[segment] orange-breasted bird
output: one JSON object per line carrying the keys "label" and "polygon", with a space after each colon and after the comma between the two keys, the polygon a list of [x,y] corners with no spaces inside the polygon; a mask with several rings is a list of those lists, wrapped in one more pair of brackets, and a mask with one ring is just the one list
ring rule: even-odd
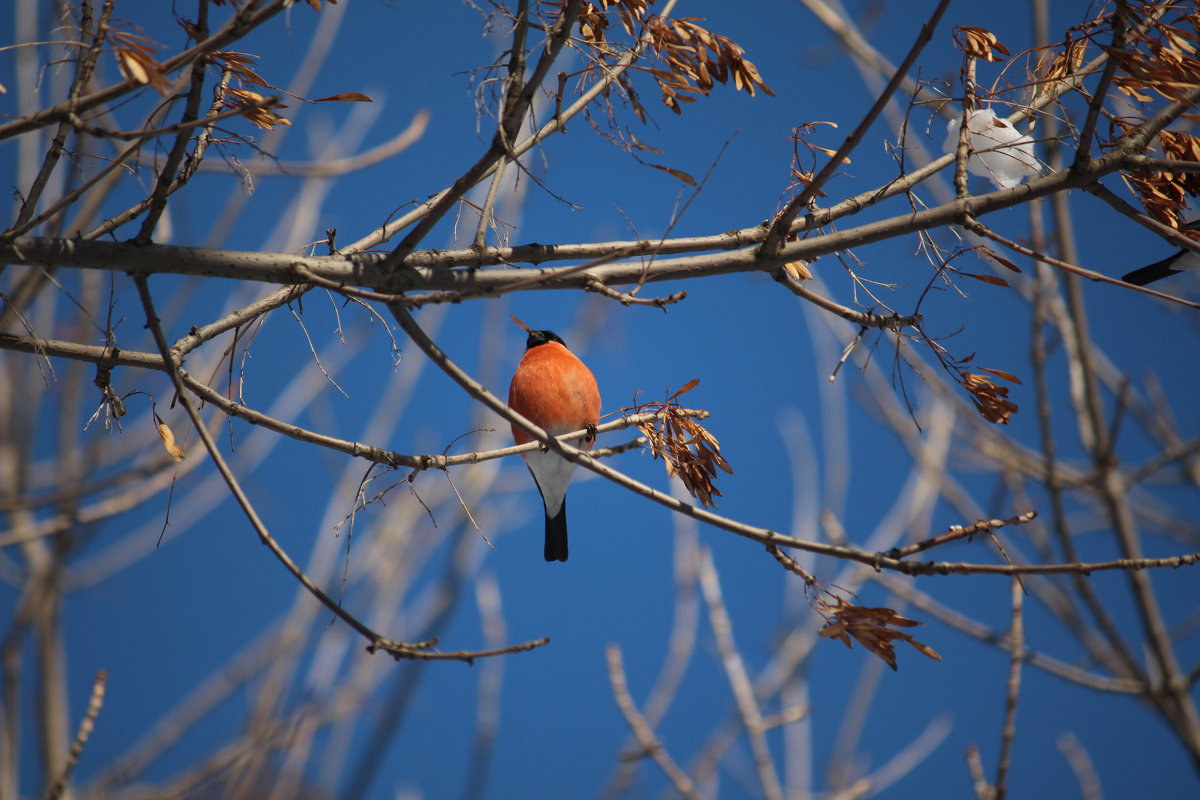
{"label": "orange-breasted bird", "polygon": [[[513,316],[513,321],[528,332],[525,352],[517,367],[510,386],[508,406],[553,436],[593,428],[599,422],[600,398],[597,382],[590,370],[567,349],[560,337],[548,330],[532,330]],[[567,561],[568,545],[565,493],[576,465],[551,451],[539,448],[522,454],[543,499],[545,510],[545,533],[544,556],[546,561]],[[513,424],[512,433],[517,445],[533,441],[526,432]],[[587,450],[594,446],[595,436],[594,432],[576,445]]]}

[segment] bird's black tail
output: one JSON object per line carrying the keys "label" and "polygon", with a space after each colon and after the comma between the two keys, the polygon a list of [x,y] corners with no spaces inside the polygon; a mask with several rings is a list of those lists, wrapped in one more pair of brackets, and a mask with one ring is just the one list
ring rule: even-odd
{"label": "bird's black tail", "polygon": [[564,562],[568,560],[568,544],[566,502],[565,496],[556,516],[551,517],[547,512],[545,528],[544,558],[547,562],[558,561]]}
{"label": "bird's black tail", "polygon": [[1122,277],[1123,281],[1136,285],[1142,286],[1177,273],[1181,271],[1172,268],[1175,263],[1184,254],[1181,252],[1159,261],[1126,274]]}

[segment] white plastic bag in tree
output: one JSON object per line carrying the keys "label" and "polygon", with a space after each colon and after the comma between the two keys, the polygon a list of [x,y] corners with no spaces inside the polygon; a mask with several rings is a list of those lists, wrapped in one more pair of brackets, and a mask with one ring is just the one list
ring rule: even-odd
{"label": "white plastic bag in tree", "polygon": [[[1034,154],[1033,140],[1030,136],[1021,134],[1007,121],[998,117],[989,109],[978,109],[970,114],[968,126],[970,133],[970,155],[968,159],[968,171],[972,174],[991,179],[999,188],[1004,189],[1018,185],[1026,179],[1039,175],[1041,171]],[[948,122],[948,134],[944,144],[944,151],[953,155],[957,149],[962,121],[960,117]]]}

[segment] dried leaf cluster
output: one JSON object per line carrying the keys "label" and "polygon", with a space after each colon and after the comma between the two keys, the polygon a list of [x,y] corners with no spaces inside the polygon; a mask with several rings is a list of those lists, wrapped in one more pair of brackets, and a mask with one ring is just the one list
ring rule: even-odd
{"label": "dried leaf cluster", "polygon": [[[976,409],[981,416],[990,422],[1000,424],[1008,424],[1012,415],[1017,412],[1018,406],[1008,399],[1009,388],[993,381],[988,375],[959,370],[959,382],[967,390]],[[1021,381],[1014,375],[1002,370],[978,367],[982,371],[1019,385]]]}
{"label": "dried leaf cluster", "polygon": [[[1155,102],[1155,95],[1172,102],[1185,100],[1185,94],[1200,84],[1200,61],[1197,57],[1197,47],[1200,43],[1200,10],[1193,4],[1157,4],[1142,5],[1118,4],[1114,15],[1126,31],[1124,46],[1098,44],[1119,67],[1113,78],[1114,85],[1129,99],[1146,106]],[[1193,174],[1160,172],[1148,174],[1122,173],[1127,185],[1137,194],[1148,214],[1159,221],[1177,229],[1182,223],[1181,214],[1188,196],[1200,196],[1200,178]],[[1191,134],[1163,130],[1157,135],[1157,143],[1166,158],[1195,162],[1200,160],[1200,144]],[[1113,124],[1122,134],[1144,123],[1153,110],[1144,107],[1142,115],[1114,117]]]}
{"label": "dried leaf cluster", "polygon": [[669,477],[678,477],[693,498],[697,499],[703,507],[715,507],[714,496],[723,496],[713,484],[718,468],[729,474],[734,472],[721,454],[718,440],[679,405],[678,398],[698,386],[699,380],[695,378],[663,402],[652,402],[626,410],[638,413],[659,413],[659,419],[639,423],[638,428],[646,438],[653,458],[663,458]]}
{"label": "dried leaf cluster", "polygon": [[651,47],[667,69],[652,68],[648,70],[658,83],[664,104],[677,114],[681,113],[680,102],[689,103],[696,99],[689,94],[710,94],[715,82],[725,84],[731,79],[736,89],[745,91],[753,97],[757,87],[770,96],[775,95],[765,84],[753,63],[743,57],[743,48],[728,38],[715,34],[696,24],[702,18],[665,19],[653,16],[646,19],[646,25],[651,37]]}
{"label": "dried leaf cluster", "polygon": [[[744,57],[744,49],[729,38],[713,33],[699,24],[704,19],[697,17],[673,19],[647,13],[653,0],[598,0],[585,4],[579,19],[580,33],[597,65],[588,69],[597,77],[606,72],[605,67],[619,50],[609,40],[610,18],[615,15],[627,35],[634,40],[646,34],[650,49],[663,67],[634,67],[650,75],[658,84],[664,104],[677,114],[681,113],[681,103],[695,102],[693,95],[708,95],[717,83],[725,84],[731,81],[736,88],[754,96],[759,89],[770,96],[774,96],[751,61]],[[640,118],[645,122],[645,113],[628,78],[623,75],[616,80]]]}
{"label": "dried leaf cluster", "polygon": [[855,640],[886,663],[895,671],[897,667],[894,642],[899,641],[905,642],[927,657],[938,661],[942,658],[934,649],[914,639],[911,635],[895,629],[913,627],[924,624],[904,617],[894,610],[886,607],[864,607],[820,587],[814,587],[817,597],[810,596],[810,605],[825,617],[827,623],[818,634],[823,638],[838,639],[851,648]]}
{"label": "dried leaf cluster", "polygon": [[222,105],[224,109],[239,110],[247,120],[260,129],[269,130],[278,125],[291,126],[291,122],[277,113],[274,109],[288,108],[286,104],[279,103],[255,91],[228,87],[222,91]]}
{"label": "dried leaf cluster", "polygon": [[[257,57],[251,54],[226,51],[212,53],[213,61],[222,64],[225,71],[243,86],[256,86],[275,91],[309,103],[326,102],[373,102],[369,96],[355,92],[346,92],[312,100],[295,95],[269,83],[250,66]],[[218,88],[224,109],[242,109],[242,115],[257,127],[268,130],[277,125],[291,126],[291,122],[274,111],[288,106],[253,90],[225,86]]]}
{"label": "dried leaf cluster", "polygon": [[[1112,84],[1120,94],[1118,110],[1100,107],[1111,126],[1110,142],[1101,143],[1102,148],[1118,144],[1123,137],[1146,122],[1164,101],[1187,102],[1186,94],[1200,84],[1200,9],[1192,2],[1115,3],[1112,13],[1101,17],[1082,27],[1082,38],[1068,38],[1053,51],[1053,57],[1044,56],[1031,81],[1044,92],[1076,72],[1085,59],[1088,45],[1093,45],[1108,55],[1113,61]],[[1181,227],[1180,215],[1188,196],[1200,196],[1200,181],[1195,174],[1162,172],[1149,174],[1122,173],[1127,186],[1138,197],[1149,215],[1170,227]],[[1163,130],[1155,139],[1165,158],[1200,162],[1200,144],[1188,133]],[[1195,114],[1183,116],[1195,122]]]}
{"label": "dried leaf cluster", "polygon": [[[216,87],[223,109],[238,111],[257,127],[267,129],[292,123],[273,110],[289,107],[248,87],[260,87],[284,94],[289,93],[271,84],[255,71],[252,65],[257,56],[251,54],[228,51],[215,51],[209,55],[209,62],[220,66],[229,78],[238,82],[238,89],[222,83]],[[162,63],[156,59],[162,45],[143,35],[126,30],[130,23],[120,21],[104,32],[111,43],[120,73],[125,79],[140,85],[148,85],[165,95],[171,84]],[[371,98],[361,93],[348,92],[313,100],[290,95],[306,102],[338,101],[371,102]],[[203,37],[199,27],[190,20],[181,17],[177,20],[190,39],[198,43]],[[320,0],[307,0],[316,11],[321,11]]]}
{"label": "dried leaf cluster", "polygon": [[1035,96],[1060,89],[1060,84],[1076,75],[1086,55],[1088,40],[1072,38],[1068,36],[1058,49],[1046,50],[1041,53],[1033,74],[1032,84]]}
{"label": "dried leaf cluster", "polygon": [[[158,43],[143,35],[124,30],[114,29],[108,33],[120,73],[126,80],[141,85],[149,85],[165,95],[170,85],[162,65],[155,57],[160,52]],[[127,23],[117,23],[122,26]]]}
{"label": "dried leaf cluster", "polygon": [[1117,3],[1114,24],[1120,24],[1126,32],[1125,46],[1098,44],[1120,68],[1113,78],[1114,86],[1135,100],[1146,104],[1154,99],[1145,92],[1151,91],[1171,101],[1183,100],[1186,92],[1200,83],[1200,61],[1196,57],[1196,44],[1200,42],[1200,8],[1191,3],[1149,3],[1145,4]]}
{"label": "dried leaf cluster", "polygon": [[[632,38],[639,35],[642,22],[647,14],[648,8],[655,0],[597,0],[585,3],[579,17],[580,32],[586,41],[593,46],[603,46],[606,42],[606,32],[610,25],[610,12],[615,13],[627,34]],[[566,6],[564,1],[559,7]]]}
{"label": "dried leaf cluster", "polygon": [[[918,325],[919,336],[918,341],[929,348],[952,379],[968,392],[977,412],[987,421],[997,424],[1008,424],[1013,414],[1017,413],[1020,406],[1008,399],[1009,388],[994,381],[991,376],[1019,385],[1023,382],[1015,375],[1005,370],[976,366],[972,372],[967,366],[976,358],[974,353],[959,359],[952,359],[942,343],[925,335]],[[984,247],[984,256],[992,258],[1006,267],[1017,271],[1014,265]],[[987,280],[982,276],[953,270],[959,274],[999,285],[1008,285],[1002,278]]]}
{"label": "dried leaf cluster", "polygon": [[953,36],[955,44],[959,49],[971,56],[991,62],[1001,61],[1005,57],[1010,56],[1010,52],[998,39],[994,34],[983,28],[972,26],[955,26],[953,30]]}
{"label": "dried leaf cluster", "polygon": [[[836,150],[817,145],[809,141],[808,137],[815,132],[818,126],[838,127],[837,123],[829,121],[813,121],[794,127],[789,139],[793,144],[793,153],[790,169],[791,185],[785,190],[785,194],[804,189],[812,183],[818,154],[831,159],[836,154]],[[825,192],[819,189],[816,192],[816,197],[821,198],[828,197]],[[800,148],[802,144],[807,150],[807,158],[802,157]],[[851,163],[849,157],[843,157],[843,163]]]}
{"label": "dried leaf cluster", "polygon": [[[1192,173],[1163,171],[1150,173],[1123,173],[1122,176],[1128,186],[1139,198],[1148,215],[1168,226],[1179,229],[1187,222],[1182,215],[1184,209],[1188,204],[1188,197],[1200,197],[1200,175]],[[1200,140],[1185,132],[1163,130],[1157,138],[1166,158],[1185,161],[1200,162]]]}

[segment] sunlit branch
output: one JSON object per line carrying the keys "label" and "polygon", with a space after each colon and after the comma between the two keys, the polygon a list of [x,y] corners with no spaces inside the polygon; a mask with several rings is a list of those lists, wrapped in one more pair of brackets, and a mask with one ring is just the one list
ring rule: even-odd
{"label": "sunlit branch", "polygon": [[147,322],[167,370],[175,385],[178,401],[183,407],[221,476],[261,541],[306,590],[337,617],[370,642],[368,652],[383,650],[398,659],[439,660],[457,660],[469,663],[476,658],[526,651],[546,644],[549,640],[539,640],[492,651],[461,651],[441,653],[433,649],[437,642],[411,643],[397,642],[383,637],[346,610],[312,581],[291,558],[270,533],[222,455],[185,391],[185,384],[164,335],[144,276],[133,276],[145,311]]}
{"label": "sunlit branch", "polygon": [[635,736],[643,752],[655,761],[671,782],[676,791],[689,800],[705,800],[693,782],[668,754],[661,742],[657,740],[645,719],[638,710],[629,692],[620,649],[616,644],[610,644],[606,649],[609,676],[615,700]]}
{"label": "sunlit branch", "polygon": [[[164,73],[169,74],[239,39],[293,4],[294,0],[271,0],[264,5],[252,4],[235,12],[218,32],[188,49],[164,61],[162,67]],[[81,114],[111,101],[123,95],[144,88],[141,84],[130,78],[93,92],[80,98],[63,102],[0,126],[0,141],[58,121],[69,114]]]}
{"label": "sunlit branch", "polygon": [[809,203],[836,172],[841,169],[846,158],[861,142],[867,131],[883,111],[904,82],[910,70],[925,47],[932,38],[934,30],[951,0],[941,0],[927,20],[922,23],[920,31],[904,60],[875,102],[835,154],[831,156],[822,169],[772,222],[762,246],[764,253],[772,253],[781,248],[785,236],[799,212],[807,207]]}
{"label": "sunlit branch", "polygon": [[980,564],[961,562],[918,562],[906,561],[852,547],[833,545],[787,536],[772,530],[739,522],[682,501],[650,487],[598,462],[585,451],[553,438],[530,421],[513,411],[457,365],[428,337],[404,307],[393,303],[389,308],[400,325],[414,342],[435,364],[473,397],[504,418],[527,432],[531,437],[562,457],[663,506],[743,537],[768,545],[794,548],[818,554],[860,562],[878,570],[884,569],[911,575],[991,574],[1009,576],[1031,574],[1085,574],[1111,570],[1126,571],[1190,566],[1200,562],[1200,552],[1159,559],[1141,558],[1067,564]]}

